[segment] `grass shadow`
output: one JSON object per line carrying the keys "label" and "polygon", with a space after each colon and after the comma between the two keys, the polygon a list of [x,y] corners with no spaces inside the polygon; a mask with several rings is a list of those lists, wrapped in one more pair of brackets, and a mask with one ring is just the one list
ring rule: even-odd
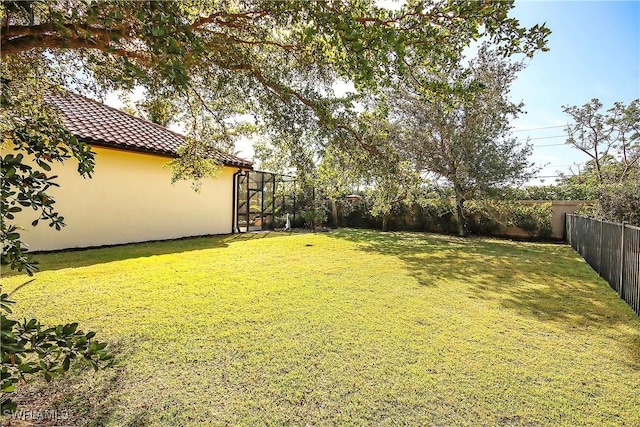
{"label": "grass shadow", "polygon": [[[211,249],[225,248],[231,243],[257,239],[270,238],[286,235],[289,233],[269,232],[250,232],[237,234],[192,237],[170,240],[136,243],[99,247],[73,249],[45,252],[32,252],[33,257],[38,263],[39,271],[53,271],[62,269],[83,267],[123,260],[178,253]],[[2,266],[2,277],[8,277],[24,274]]]}
{"label": "grass shadow", "polygon": [[116,408],[125,406],[121,393],[122,383],[126,381],[128,375],[125,362],[126,358],[131,357],[139,339],[132,337],[111,343],[109,347],[116,358],[113,366],[95,372],[86,364],[79,361],[72,365],[70,370],[60,377],[48,382],[41,378],[29,378],[20,384],[11,397],[18,405],[18,409],[14,416],[4,417],[2,425],[19,427],[36,425],[46,427],[66,425],[79,427],[108,425],[117,417],[120,425],[131,426],[146,425],[145,420],[148,416],[144,408],[132,409],[128,415],[129,420],[122,420]]}
{"label": "grass shadow", "polygon": [[434,286],[447,280],[466,284],[466,290],[472,298],[499,299],[505,307],[518,309],[527,314],[545,320],[582,320],[590,322],[628,322],[633,311],[625,309],[624,303],[570,247],[551,243],[538,243],[518,242],[489,238],[462,238],[424,233],[398,232],[381,233],[364,230],[337,230],[331,237],[345,239],[361,244],[360,249],[397,257],[404,262],[421,285]]}
{"label": "grass shadow", "polygon": [[640,370],[640,319],[626,303],[569,246],[550,243],[517,242],[490,238],[463,238],[425,233],[395,232],[383,233],[364,230],[340,230],[333,233],[331,237],[345,239],[361,244],[359,249],[397,257],[407,265],[413,277],[423,286],[455,286],[470,299],[480,299],[496,303],[502,308],[515,310],[520,316],[527,316],[543,322],[552,322],[566,330],[578,332],[590,329],[612,328],[629,351],[628,364]]}
{"label": "grass shadow", "polygon": [[[382,233],[368,230],[354,230],[344,229],[332,233],[332,237],[342,238],[360,244],[359,249],[397,257],[409,266],[414,276],[423,285],[437,285],[430,279],[447,277],[456,280],[465,280],[472,279],[488,283],[502,266],[495,266],[499,263],[509,265],[523,261],[548,257],[552,255],[554,260],[576,265],[581,263],[580,259],[559,249],[563,246],[552,244],[533,244],[494,239],[471,237],[466,238],[428,233],[410,232],[386,232]],[[486,264],[489,259],[493,264]]]}

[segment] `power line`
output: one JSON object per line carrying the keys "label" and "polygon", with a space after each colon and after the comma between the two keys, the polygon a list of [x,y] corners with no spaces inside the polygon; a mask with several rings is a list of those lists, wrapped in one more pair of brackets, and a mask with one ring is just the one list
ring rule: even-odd
{"label": "power line", "polygon": [[[562,137],[566,137],[566,135],[561,135],[559,136],[544,137],[534,138],[524,139],[516,138],[517,141],[521,142],[537,140],[548,139],[553,139]],[[565,143],[558,143],[558,144],[538,145],[536,145],[541,147],[544,146],[565,145]]]}
{"label": "power line", "polygon": [[566,135],[556,135],[556,136],[538,137],[534,138],[530,138],[530,140],[537,140],[546,139],[563,138],[568,136]]}
{"label": "power line", "polygon": [[[568,136],[566,135],[558,135],[556,136],[540,137],[524,139],[525,138],[516,138],[517,141],[521,142],[537,140],[550,139],[562,138],[566,138]],[[563,143],[559,144],[541,145],[538,146],[545,146],[562,145],[566,145]]]}
{"label": "power line", "polygon": [[526,129],[522,129],[511,131],[515,133],[515,132],[534,131],[548,129],[558,128],[562,128],[567,127],[564,125],[561,125],[557,126],[542,127]]}
{"label": "power line", "polygon": [[537,145],[533,145],[533,148],[545,147],[560,146],[565,146],[568,144],[562,143],[557,143],[553,144],[549,144]]}

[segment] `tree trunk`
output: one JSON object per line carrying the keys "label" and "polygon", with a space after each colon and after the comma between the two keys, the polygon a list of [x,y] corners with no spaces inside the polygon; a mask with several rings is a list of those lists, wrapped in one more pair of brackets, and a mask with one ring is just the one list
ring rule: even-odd
{"label": "tree trunk", "polygon": [[602,175],[601,170],[600,160],[597,152],[596,151],[596,155],[594,158],[594,162],[596,169],[598,180],[599,184],[603,184],[603,179]]}
{"label": "tree trunk", "polygon": [[334,227],[338,228],[339,226],[338,212],[337,205],[335,201],[336,200],[330,200],[331,216],[331,222]]}
{"label": "tree trunk", "polygon": [[466,237],[466,219],[463,208],[464,198],[460,192],[456,188],[456,211],[458,227],[458,236],[462,237]]}
{"label": "tree trunk", "polygon": [[382,220],[382,231],[385,231],[386,233],[388,226],[388,214],[384,214]]}

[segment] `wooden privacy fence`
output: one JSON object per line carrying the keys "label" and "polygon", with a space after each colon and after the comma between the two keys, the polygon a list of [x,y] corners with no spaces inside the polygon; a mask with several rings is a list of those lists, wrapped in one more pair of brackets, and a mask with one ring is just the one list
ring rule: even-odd
{"label": "wooden privacy fence", "polygon": [[567,213],[565,223],[566,240],[600,276],[604,278],[623,300],[624,299],[640,317],[640,228],[629,225],[599,220]]}

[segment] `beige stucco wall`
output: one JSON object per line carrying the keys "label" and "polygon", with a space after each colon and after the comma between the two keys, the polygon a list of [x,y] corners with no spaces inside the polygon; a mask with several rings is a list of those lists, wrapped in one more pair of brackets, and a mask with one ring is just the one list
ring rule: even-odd
{"label": "beige stucco wall", "polygon": [[[552,237],[556,239],[562,239],[564,234],[565,220],[565,214],[572,214],[582,205],[594,203],[589,201],[550,201],[552,210]],[[528,237],[528,234],[522,230],[516,227],[510,227],[505,230],[505,234],[509,236],[520,237]],[[525,204],[530,205],[549,203],[549,201],[541,201],[530,200],[521,202]]]}
{"label": "beige stucco wall", "polygon": [[594,202],[582,201],[552,201],[552,221],[553,237],[560,239],[564,237],[565,219],[565,214],[574,214],[578,208],[586,204],[591,204]]}
{"label": "beige stucco wall", "polygon": [[56,209],[65,219],[66,226],[59,232],[42,222],[36,227],[32,227],[31,222],[37,215],[33,210],[26,210],[27,215],[16,218],[25,229],[21,232],[23,239],[32,251],[47,250],[117,244],[212,234],[230,233],[232,225],[232,181],[235,168],[225,167],[216,179],[210,178],[203,181],[201,190],[198,194],[192,189],[190,182],[178,182],[173,186],[170,181],[170,170],[163,167],[169,159],[165,157],[94,147],[97,161],[92,179],[84,179],[78,175],[74,161],[69,161],[51,172],[58,175],[59,188],[49,189],[56,201]]}

